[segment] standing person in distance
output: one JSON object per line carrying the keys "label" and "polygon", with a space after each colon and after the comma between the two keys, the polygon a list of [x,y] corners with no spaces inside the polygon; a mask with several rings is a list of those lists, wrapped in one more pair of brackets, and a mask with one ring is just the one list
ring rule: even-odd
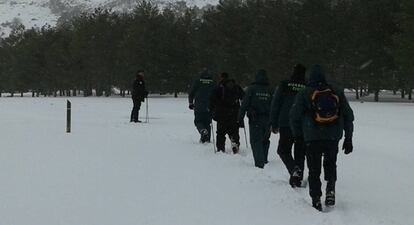
{"label": "standing person in distance", "polygon": [[308,82],[306,88],[299,92],[290,113],[290,118],[291,128],[295,139],[304,139],[306,146],[306,157],[309,170],[309,190],[312,201],[312,206],[322,212],[322,205],[320,199],[322,195],[320,178],[322,158],[323,158],[324,177],[327,182],[326,188],[325,205],[330,206],[335,205],[335,185],[337,178],[337,164],[338,145],[345,132],[345,139],[342,148],[347,155],[353,151],[352,139],[354,115],[343,90],[333,86],[326,81],[324,72],[320,65],[316,65],[311,68],[310,77]]}
{"label": "standing person in distance", "polygon": [[139,112],[141,105],[142,101],[143,103],[148,94],[148,91],[146,90],[144,78],[144,71],[142,70],[138,70],[136,74],[136,78],[133,82],[132,87],[132,92],[133,108],[131,114],[130,122],[140,123],[143,122],[139,120]]}
{"label": "standing person in distance", "polygon": [[188,98],[189,102],[189,109],[194,111],[195,118],[194,123],[197,129],[200,134],[200,142],[203,143],[210,142],[211,134],[211,127],[212,117],[208,107],[209,107],[209,99],[211,95],[215,85],[211,75],[207,69],[204,69],[200,74],[200,78],[195,81],[192,86],[190,90]]}
{"label": "standing person in distance", "polygon": [[237,154],[239,151],[240,141],[238,119],[238,114],[240,107],[240,102],[244,96],[244,92],[240,86],[236,84],[235,79],[229,79],[229,75],[225,72],[220,75],[220,82],[214,90],[210,98],[210,102],[209,107],[215,121],[217,121],[217,142],[216,144],[218,152],[225,152],[225,148],[226,134],[228,135],[231,141],[233,154]]}
{"label": "standing person in distance", "polygon": [[266,71],[262,69],[257,72],[255,80],[247,89],[240,108],[238,120],[240,127],[244,127],[244,117],[246,113],[249,120],[250,139],[255,165],[257,167],[263,169],[268,162],[268,152],[270,144],[270,127],[269,123],[270,109],[273,91],[270,86]]}
{"label": "standing person in distance", "polygon": [[[289,184],[293,187],[300,187],[302,182],[304,168],[305,154],[304,143],[302,139],[294,139],[290,128],[289,117],[289,113],[298,92],[305,88],[305,76],[306,68],[300,64],[294,65],[293,73],[290,79],[282,81],[278,86],[273,97],[270,116],[270,121],[272,132],[275,134],[279,133],[280,135],[277,152],[287,169],[290,175]],[[294,144],[294,151],[293,153],[294,157],[292,157],[292,147]]]}

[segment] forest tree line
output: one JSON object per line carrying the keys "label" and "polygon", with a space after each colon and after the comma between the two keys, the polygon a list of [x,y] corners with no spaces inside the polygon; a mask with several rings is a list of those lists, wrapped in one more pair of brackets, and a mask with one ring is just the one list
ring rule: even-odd
{"label": "forest tree line", "polygon": [[183,2],[172,3],[162,8],[151,2],[142,1],[130,13],[121,13],[103,9],[87,12],[54,26],[27,29],[22,25],[15,26],[9,37],[0,40],[0,91],[9,94],[32,92],[34,96],[44,95],[49,96],[82,94],[89,97],[94,89],[97,96],[110,95],[113,88],[119,89],[124,96],[129,90],[137,70],[145,70],[149,90],[154,93],[173,93],[186,92],[192,81],[203,68],[207,68],[214,74],[226,71],[242,85],[250,84],[257,69],[266,69],[273,84],[289,77],[294,64],[301,63],[307,66],[322,64],[327,70],[328,80],[345,88],[357,90],[357,96],[373,93],[377,100],[379,92],[383,89],[397,91],[404,97],[407,93],[410,100],[414,83],[414,1],[409,0],[237,0],[221,0],[218,5],[201,8],[189,7]]}

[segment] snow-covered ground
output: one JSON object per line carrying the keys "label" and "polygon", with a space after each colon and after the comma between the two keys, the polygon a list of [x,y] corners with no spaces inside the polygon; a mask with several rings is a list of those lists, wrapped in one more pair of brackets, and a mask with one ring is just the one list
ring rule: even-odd
{"label": "snow-covered ground", "polygon": [[132,124],[128,122],[132,102],[127,98],[71,98],[73,110],[73,133],[65,134],[65,114],[66,98],[0,98],[0,224],[21,225],[142,225],[253,225],[281,224],[334,225],[405,225],[414,224],[414,182],[412,173],[414,169],[413,135],[414,119],[414,104],[398,103],[352,103],[357,119],[355,123],[354,153],[346,157],[341,151],[338,161],[337,206],[328,213],[320,213],[310,207],[310,199],[305,188],[294,190],[290,188],[286,171],[276,154],[277,136],[273,135],[269,163],[265,170],[254,169],[251,152],[245,146],[242,138],[242,155],[214,154],[212,145],[198,145],[198,136],[193,126],[193,113],[188,110],[185,98],[150,98],[150,124]]}

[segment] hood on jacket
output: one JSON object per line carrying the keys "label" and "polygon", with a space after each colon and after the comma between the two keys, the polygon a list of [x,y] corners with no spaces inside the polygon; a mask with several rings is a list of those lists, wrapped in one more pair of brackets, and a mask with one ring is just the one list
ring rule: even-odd
{"label": "hood on jacket", "polygon": [[318,65],[314,65],[311,69],[309,78],[308,82],[308,86],[314,87],[327,84],[324,71],[323,70],[322,66]]}
{"label": "hood on jacket", "polygon": [[267,70],[261,69],[256,73],[255,82],[253,83],[257,84],[268,85],[269,83],[269,81],[266,71]]}
{"label": "hood on jacket", "polygon": [[300,83],[305,83],[305,81],[306,67],[304,65],[300,64],[296,64],[293,69],[293,72],[291,78],[292,81]]}
{"label": "hood on jacket", "polygon": [[210,73],[208,69],[203,69],[200,73],[200,78],[203,79],[212,79],[212,75],[211,77]]}

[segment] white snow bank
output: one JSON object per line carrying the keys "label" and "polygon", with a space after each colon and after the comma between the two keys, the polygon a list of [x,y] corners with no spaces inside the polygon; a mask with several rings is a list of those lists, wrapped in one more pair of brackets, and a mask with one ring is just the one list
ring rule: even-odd
{"label": "white snow bank", "polygon": [[382,224],[405,225],[414,223],[413,207],[414,183],[412,176],[414,156],[412,142],[414,104],[398,104],[352,103],[356,115],[354,147],[356,152],[348,156],[340,153],[338,163],[337,206],[328,213],[319,213],[311,207],[307,189],[292,190],[287,182],[288,178],[287,172],[276,154],[277,135],[272,137],[269,165],[264,170],[254,169],[252,156],[241,139],[243,155],[214,154],[212,145],[200,145],[193,123],[193,113],[187,109],[186,99],[159,98],[150,100],[150,124],[129,124],[129,115],[132,103],[130,99],[114,98],[71,98],[73,110],[73,134],[65,134],[65,114],[66,98],[0,98],[0,224],[27,225],[130,225],[142,224],[157,225],[252,225],[283,224],[332,225],[375,225]]}

